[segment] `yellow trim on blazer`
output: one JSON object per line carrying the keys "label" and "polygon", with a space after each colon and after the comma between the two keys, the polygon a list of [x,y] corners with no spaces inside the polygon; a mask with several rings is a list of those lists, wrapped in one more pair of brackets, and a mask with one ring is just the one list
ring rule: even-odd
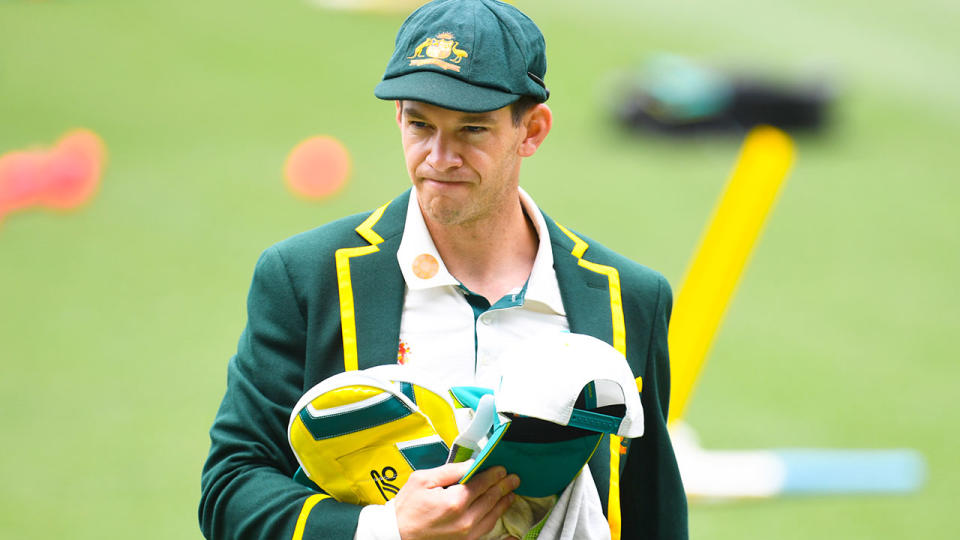
{"label": "yellow trim on blazer", "polygon": [[308,497],[305,501],[297,521],[292,539],[293,540],[302,540],[308,517],[310,512],[317,503],[325,499],[332,498],[328,495],[322,494],[315,494]]}
{"label": "yellow trim on blazer", "polygon": [[352,257],[358,257],[379,251],[378,245],[385,240],[371,229],[379,220],[390,203],[388,202],[376,210],[360,225],[355,229],[358,234],[372,245],[338,249],[335,253],[336,268],[339,297],[345,371],[358,370],[358,364],[355,311],[349,260]]}
{"label": "yellow trim on blazer", "polygon": [[[619,273],[615,268],[587,261],[582,258],[589,245],[580,238],[560,224],[555,222],[560,229],[574,242],[574,248],[570,253],[578,259],[578,265],[596,273],[604,275],[608,278],[609,286],[614,348],[625,357],[625,327]],[[622,526],[620,501],[619,476],[621,437],[611,434],[609,442],[610,466],[609,492],[608,499],[608,522],[610,527],[612,540],[620,540]],[[642,386],[642,377],[637,377],[636,381],[638,392]]]}

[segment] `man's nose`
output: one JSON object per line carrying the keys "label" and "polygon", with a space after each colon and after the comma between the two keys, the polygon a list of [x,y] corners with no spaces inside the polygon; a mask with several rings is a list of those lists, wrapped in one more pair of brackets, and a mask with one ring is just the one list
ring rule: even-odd
{"label": "man's nose", "polygon": [[426,160],[428,165],[436,170],[441,171],[453,169],[462,165],[462,159],[457,149],[457,145],[442,133],[437,133],[431,142],[430,151],[427,156]]}

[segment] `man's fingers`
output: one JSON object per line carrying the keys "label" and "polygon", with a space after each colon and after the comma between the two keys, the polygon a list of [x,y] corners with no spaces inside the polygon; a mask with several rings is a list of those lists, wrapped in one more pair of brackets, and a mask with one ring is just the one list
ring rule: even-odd
{"label": "man's fingers", "polygon": [[417,471],[412,474],[416,475],[425,483],[426,487],[445,487],[450,486],[456,483],[468,472],[473,462],[472,460],[464,462],[447,464],[434,468]]}
{"label": "man's fingers", "polygon": [[[511,492],[498,500],[482,518],[477,521],[476,526],[476,530],[482,535],[487,533],[495,527],[497,522],[509,508],[515,499],[516,495]],[[490,491],[494,491],[495,487]]]}
{"label": "man's fingers", "polygon": [[470,507],[470,512],[474,513],[478,516],[483,516],[494,511],[494,509],[506,499],[513,500],[512,493],[519,485],[519,479],[516,475],[512,474],[497,481],[478,497],[474,500]]}
{"label": "man's fingers", "polygon": [[[466,491],[466,502],[469,506],[478,498],[487,493],[490,488],[495,486],[507,476],[506,470],[501,466],[496,466],[474,475],[463,487]],[[511,490],[507,490],[500,494],[500,496],[504,495]]]}
{"label": "man's fingers", "polygon": [[516,475],[508,475],[502,466],[494,467],[476,475],[462,486],[455,483],[468,472],[472,463],[466,462],[444,465],[436,468],[415,471],[393,500],[398,529],[403,537],[420,537],[441,538],[466,536],[472,538],[490,531],[515,498],[513,491],[521,483]]}

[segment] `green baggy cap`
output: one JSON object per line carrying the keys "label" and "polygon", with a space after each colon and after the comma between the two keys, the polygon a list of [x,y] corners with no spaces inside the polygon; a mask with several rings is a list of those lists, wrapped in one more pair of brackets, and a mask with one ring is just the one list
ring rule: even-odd
{"label": "green baggy cap", "polygon": [[494,0],[435,0],[419,8],[406,19],[397,35],[394,52],[387,66],[383,79],[375,88],[375,96],[385,100],[415,100],[450,109],[468,112],[484,112],[502,108],[525,96],[530,96],[540,102],[545,102],[550,94],[543,82],[546,70],[545,42],[539,28],[525,15],[511,5]]}

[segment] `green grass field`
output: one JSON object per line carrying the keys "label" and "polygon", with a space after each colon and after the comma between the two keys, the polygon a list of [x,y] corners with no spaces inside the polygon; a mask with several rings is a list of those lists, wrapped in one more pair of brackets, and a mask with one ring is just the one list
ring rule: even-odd
{"label": "green grass field", "polygon": [[[22,539],[199,538],[196,508],[209,427],[225,386],[225,368],[245,320],[244,298],[257,254],[277,240],[343,215],[373,208],[407,186],[391,105],[372,97],[402,16],[322,11],[304,2],[161,2],[1,0],[0,5],[0,153],[53,141],[72,127],[98,131],[110,150],[101,190],[90,206],[66,215],[36,209],[9,215],[0,225],[0,537]],[[960,372],[953,332],[960,328],[960,217],[960,190],[956,147],[960,138],[960,8],[954,2],[717,2],[539,1],[517,1],[545,30],[550,61],[547,77],[556,124],[544,148],[525,165],[522,183],[554,218],[664,273],[679,289],[687,262],[735,158],[739,141],[733,138],[675,142],[625,134],[610,123],[603,101],[608,74],[661,50],[798,75],[825,67],[840,85],[836,122],[828,137],[799,139],[797,164],[738,289],[688,413],[706,448],[917,448],[928,458],[929,480],[921,492],[907,496],[807,497],[691,506],[691,533],[698,540],[745,538],[951,538],[960,470],[956,456],[960,411],[953,398]],[[353,153],[352,183],[334,200],[314,204],[291,196],[282,183],[282,161],[297,141],[321,133],[338,137]]]}

